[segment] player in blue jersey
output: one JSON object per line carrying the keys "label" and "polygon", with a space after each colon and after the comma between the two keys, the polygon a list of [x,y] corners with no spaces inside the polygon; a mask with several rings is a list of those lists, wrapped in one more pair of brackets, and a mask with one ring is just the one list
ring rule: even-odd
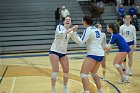
{"label": "player in blue jersey", "polygon": [[130,51],[131,51],[128,45],[122,36],[116,32],[115,27],[113,24],[108,24],[107,27],[107,32],[111,33],[112,34],[111,38],[109,42],[106,46],[105,50],[108,52],[111,48],[113,44],[116,44],[117,45],[119,50],[115,58],[114,59],[113,64],[114,66],[117,70],[121,76],[121,78],[119,82],[122,83],[125,81],[128,82],[128,78],[129,80],[128,76],[127,76],[124,74],[120,65],[122,64],[122,62]]}

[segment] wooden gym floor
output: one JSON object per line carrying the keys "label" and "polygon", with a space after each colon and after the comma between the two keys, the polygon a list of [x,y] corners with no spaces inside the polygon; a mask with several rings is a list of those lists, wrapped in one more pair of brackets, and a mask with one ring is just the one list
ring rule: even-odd
{"label": "wooden gym floor", "polygon": [[[0,63],[0,93],[50,93],[51,88],[50,79],[51,67],[48,56],[48,53],[34,53],[30,54],[21,54],[5,55],[1,56]],[[133,76],[129,77],[130,79],[130,83],[118,84],[120,77],[116,70],[113,66],[112,63],[114,56],[115,58],[116,52],[111,52],[108,56],[107,54],[106,66],[107,64],[107,69],[106,73],[107,81],[102,80],[102,68],[99,69],[98,74],[100,77],[104,93],[140,93],[140,60],[140,52],[136,51],[134,54],[133,72]],[[83,90],[81,80],[79,76],[80,69],[84,58],[86,54],[85,55],[85,51],[69,51],[68,57],[69,55],[70,71],[70,78],[68,84],[68,86],[70,93],[82,93]],[[56,84],[57,92],[58,93],[63,93],[63,81],[62,77],[63,75],[62,70],[60,65],[60,71],[58,79]],[[91,93],[96,93],[96,88],[94,83],[90,75],[89,74],[90,82],[90,89]]]}

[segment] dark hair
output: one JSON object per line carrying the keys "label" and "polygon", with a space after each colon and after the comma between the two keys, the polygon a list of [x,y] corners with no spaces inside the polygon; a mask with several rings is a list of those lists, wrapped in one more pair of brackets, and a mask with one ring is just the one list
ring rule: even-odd
{"label": "dark hair", "polygon": [[98,23],[97,23],[94,25],[97,29],[98,28],[100,24],[102,27],[102,24]]}
{"label": "dark hair", "polygon": [[93,23],[93,21],[91,17],[89,16],[84,16],[83,18],[83,22],[84,20],[88,25],[92,25]]}
{"label": "dark hair", "polygon": [[107,24],[109,28],[111,28],[113,32],[113,34],[114,34],[118,33],[116,29],[114,24]]}
{"label": "dark hair", "polygon": [[64,18],[69,17],[72,18],[70,17],[72,16],[68,15]]}

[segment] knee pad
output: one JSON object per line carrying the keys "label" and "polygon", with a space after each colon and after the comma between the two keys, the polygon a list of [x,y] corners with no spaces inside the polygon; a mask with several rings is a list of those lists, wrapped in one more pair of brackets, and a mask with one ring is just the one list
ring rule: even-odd
{"label": "knee pad", "polygon": [[119,68],[121,66],[118,64],[114,64],[115,69],[116,68]]}
{"label": "knee pad", "polygon": [[91,74],[91,78],[92,76],[93,78],[99,76],[96,74]]}
{"label": "knee pad", "polygon": [[59,72],[52,72],[51,78],[53,79],[57,79],[58,73]]}
{"label": "knee pad", "polygon": [[88,77],[88,75],[84,73],[80,73],[80,77],[83,78]]}
{"label": "knee pad", "polygon": [[69,73],[64,73],[64,77],[69,77]]}

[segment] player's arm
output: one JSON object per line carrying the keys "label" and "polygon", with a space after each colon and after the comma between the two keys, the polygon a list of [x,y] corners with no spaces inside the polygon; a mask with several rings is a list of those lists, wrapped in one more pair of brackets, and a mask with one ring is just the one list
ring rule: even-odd
{"label": "player's arm", "polygon": [[112,35],[110,40],[109,43],[105,46],[104,50],[108,52],[109,52],[112,47],[112,46],[115,42],[115,37],[116,36]]}
{"label": "player's arm", "polygon": [[123,35],[122,25],[121,27],[120,25],[119,31],[120,35]]}
{"label": "player's arm", "polygon": [[103,48],[107,45],[106,38],[106,34],[104,32],[103,36],[104,35],[103,39],[102,44],[101,44]]}
{"label": "player's arm", "polygon": [[70,33],[74,28],[75,30],[75,26],[72,26],[74,27],[67,29],[69,30],[65,30],[63,26],[62,25],[58,25],[56,29],[56,33],[58,33],[60,35],[64,35]]}
{"label": "player's arm", "polygon": [[90,35],[90,31],[86,31],[86,29],[83,33],[82,37],[80,38],[78,34],[76,33],[72,35],[74,36],[71,37],[74,41],[80,45],[82,45],[88,40]]}

